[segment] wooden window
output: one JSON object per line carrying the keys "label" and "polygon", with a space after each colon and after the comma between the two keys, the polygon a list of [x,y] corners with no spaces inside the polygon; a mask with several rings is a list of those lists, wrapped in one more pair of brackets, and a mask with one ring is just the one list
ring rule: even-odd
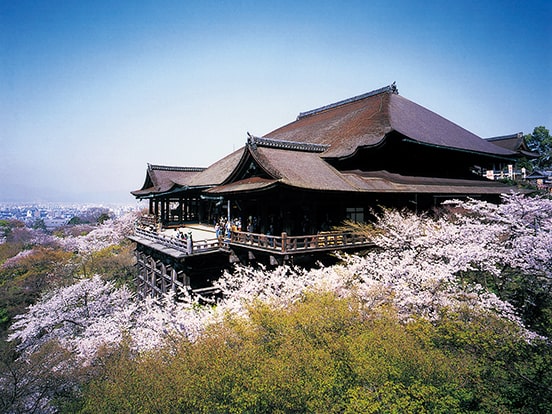
{"label": "wooden window", "polygon": [[347,207],[346,210],[346,216],[347,220],[353,221],[357,223],[364,223],[364,208],[362,207]]}

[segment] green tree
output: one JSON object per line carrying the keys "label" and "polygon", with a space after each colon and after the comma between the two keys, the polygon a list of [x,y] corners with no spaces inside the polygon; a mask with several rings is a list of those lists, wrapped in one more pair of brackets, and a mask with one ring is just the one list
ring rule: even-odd
{"label": "green tree", "polygon": [[392,308],[369,305],[354,298],[338,298],[333,293],[307,293],[303,299],[285,308],[256,302],[249,307],[249,318],[228,317],[212,327],[194,343],[172,335],[166,347],[137,356],[124,345],[118,352],[112,352],[102,362],[105,371],[91,381],[83,392],[83,399],[74,403],[66,412],[97,413],[141,412],[146,413],[381,413],[502,413],[551,412],[550,394],[552,375],[549,369],[552,353],[548,344],[532,344],[520,338],[517,326],[488,314],[479,314],[471,310],[443,315],[441,321],[413,320],[406,324],[400,322]]}
{"label": "green tree", "polygon": [[111,218],[109,214],[107,213],[102,213],[97,219],[97,223],[99,224],[103,224],[103,223]]}
{"label": "green tree", "polygon": [[529,162],[533,169],[547,169],[552,167],[552,137],[550,134],[548,129],[543,126],[535,127],[532,134],[525,135],[525,139],[529,148],[533,151],[537,152],[541,155],[539,157]]}
{"label": "green tree", "polygon": [[0,320],[0,340],[3,340],[8,326],[13,316],[24,312],[26,307],[35,302],[45,288],[49,288],[71,280],[73,267],[71,265],[72,254],[57,249],[38,247],[9,266],[0,266],[0,308],[2,316]]}
{"label": "green tree", "polygon": [[39,218],[35,220],[32,226],[33,229],[38,230],[47,231],[47,228],[45,224],[44,219],[40,218]]}
{"label": "green tree", "polygon": [[68,225],[78,225],[83,223],[83,221],[80,217],[76,216],[74,216],[68,221]]}

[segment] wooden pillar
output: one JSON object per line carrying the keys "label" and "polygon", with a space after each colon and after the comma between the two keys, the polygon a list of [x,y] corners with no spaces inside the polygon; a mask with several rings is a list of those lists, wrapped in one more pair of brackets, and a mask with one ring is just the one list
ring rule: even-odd
{"label": "wooden pillar", "polygon": [[188,221],[189,219],[189,197],[187,197],[182,201],[184,202],[183,209],[183,221]]}
{"label": "wooden pillar", "polygon": [[281,250],[284,254],[286,252],[287,248],[286,243],[287,245],[287,234],[288,233],[284,232],[281,234],[282,242]]}
{"label": "wooden pillar", "polygon": [[161,274],[160,281],[160,285],[159,287],[161,291],[161,293],[165,294],[167,292],[166,279],[167,273],[166,266],[162,263],[160,263],[160,268]]}
{"label": "wooden pillar", "polygon": [[166,203],[165,199],[162,199],[161,202],[161,221],[163,224],[166,223]]}
{"label": "wooden pillar", "polygon": [[173,292],[177,292],[176,291],[177,271],[172,267],[171,268],[171,289]]}

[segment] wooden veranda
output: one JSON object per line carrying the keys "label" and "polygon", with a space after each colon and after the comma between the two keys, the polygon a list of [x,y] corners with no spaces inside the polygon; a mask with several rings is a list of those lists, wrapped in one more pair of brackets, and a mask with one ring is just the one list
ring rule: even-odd
{"label": "wooden veranda", "polygon": [[159,250],[176,258],[180,258],[190,255],[204,254],[220,250],[228,251],[233,247],[241,247],[268,253],[285,255],[339,250],[362,247],[369,247],[373,244],[364,236],[349,232],[325,232],[313,235],[289,236],[285,233],[277,236],[239,231],[232,231],[229,238],[215,238],[200,240],[182,240],[175,237],[151,230],[137,227],[133,236],[129,236],[131,240],[153,246]]}
{"label": "wooden veranda", "polygon": [[312,235],[290,236],[284,233],[278,236],[241,231],[233,231],[225,237],[190,238],[182,239],[167,231],[161,231],[154,225],[144,225],[143,221],[135,227],[134,234],[128,237],[137,244],[136,253],[137,267],[136,286],[140,297],[155,297],[172,291],[183,291],[190,294],[199,293],[204,294],[210,290],[212,282],[223,269],[236,262],[246,263],[259,262],[269,265],[292,263],[299,257],[316,257],[336,251],[352,251],[374,246],[365,236],[346,231],[321,233]]}

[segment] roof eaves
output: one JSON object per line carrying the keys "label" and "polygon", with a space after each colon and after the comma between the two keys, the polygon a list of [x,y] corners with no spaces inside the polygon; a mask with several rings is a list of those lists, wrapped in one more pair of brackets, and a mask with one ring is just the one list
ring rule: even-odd
{"label": "roof eaves", "polygon": [[434,148],[453,150],[466,153],[487,156],[491,156],[494,158],[501,159],[507,161],[511,161],[512,157],[518,155],[516,152],[508,150],[511,153],[506,155],[507,154],[499,155],[495,154],[481,151],[471,150],[463,148],[451,147],[445,145],[441,145],[430,143],[420,141],[412,138],[404,137],[403,139],[404,141]]}

